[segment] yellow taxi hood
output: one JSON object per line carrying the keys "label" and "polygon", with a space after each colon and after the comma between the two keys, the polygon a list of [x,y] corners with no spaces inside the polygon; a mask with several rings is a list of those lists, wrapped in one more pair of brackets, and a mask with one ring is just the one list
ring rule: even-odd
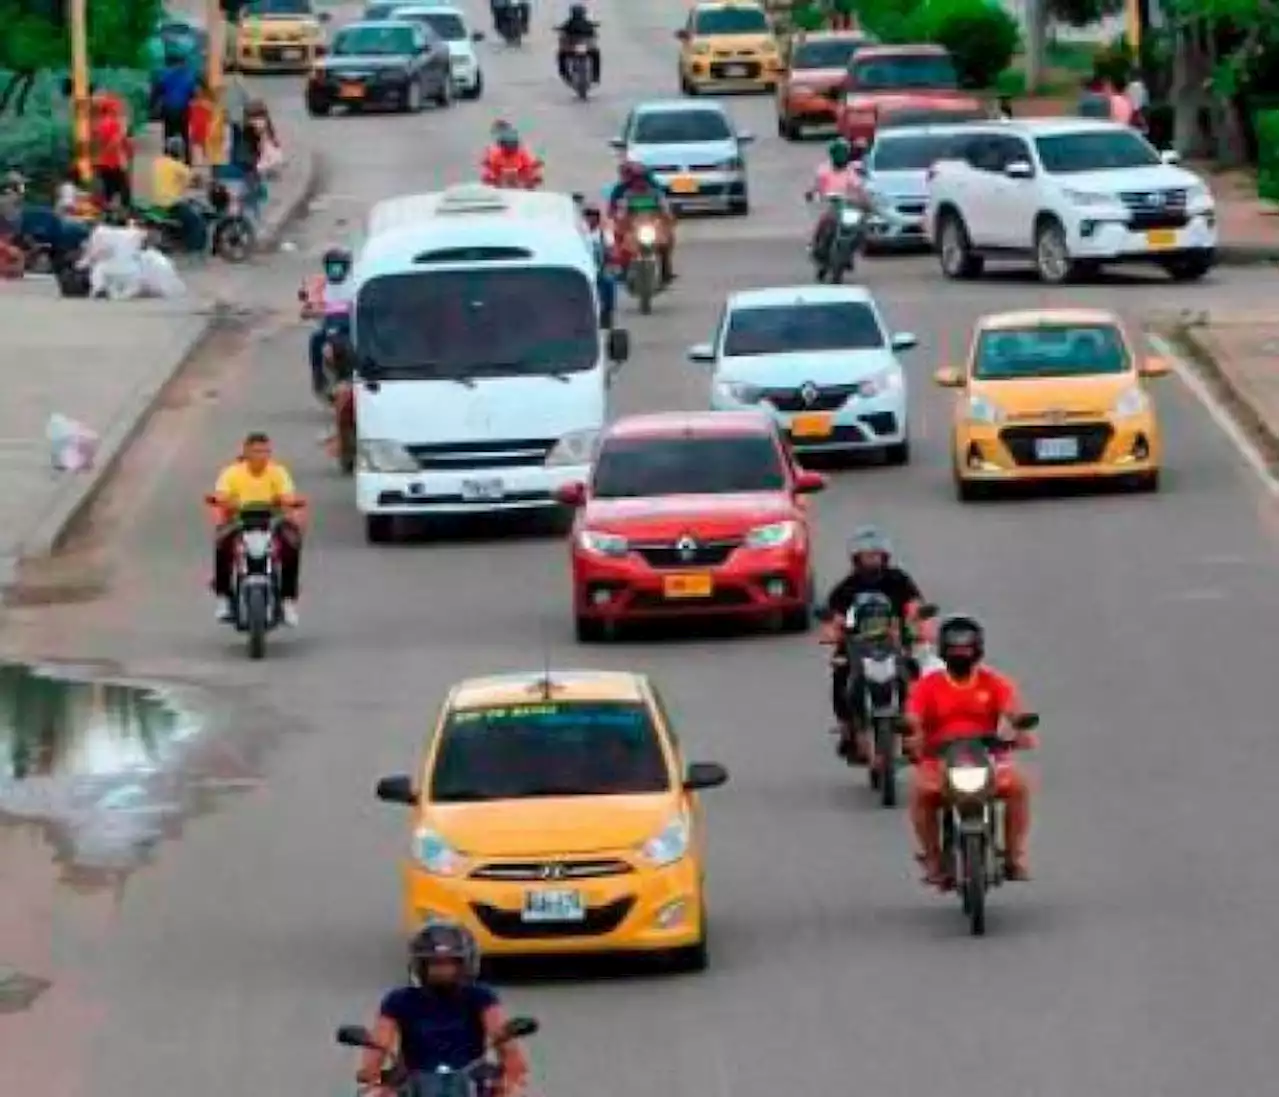
{"label": "yellow taxi hood", "polygon": [[1136,374],[1130,371],[1125,373],[1065,378],[1045,378],[1010,380],[970,380],[969,394],[982,396],[1011,417],[1043,415],[1048,412],[1085,413],[1103,416],[1109,413],[1121,394],[1138,383]]}
{"label": "yellow taxi hood", "polygon": [[771,33],[762,33],[758,34],[743,34],[698,36],[693,40],[698,44],[708,44],[714,49],[723,50],[759,51],[776,47],[776,39]]}
{"label": "yellow taxi hood", "polygon": [[631,796],[555,797],[457,804],[430,804],[425,807],[419,822],[433,829],[458,852],[469,857],[523,857],[586,854],[637,847],[660,832],[679,804],[675,792]]}

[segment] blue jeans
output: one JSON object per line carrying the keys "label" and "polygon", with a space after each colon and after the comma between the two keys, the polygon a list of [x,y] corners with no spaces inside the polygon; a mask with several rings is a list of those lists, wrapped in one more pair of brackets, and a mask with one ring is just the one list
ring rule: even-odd
{"label": "blue jeans", "polygon": [[205,216],[194,203],[187,201],[179,201],[168,210],[181,227],[183,247],[188,253],[197,254],[204,252],[208,245],[208,227]]}
{"label": "blue jeans", "polygon": [[597,277],[596,283],[600,306],[600,326],[607,329],[612,327],[617,295],[617,282],[611,275],[601,272]]}
{"label": "blue jeans", "polygon": [[20,235],[48,247],[55,256],[62,257],[76,250],[85,242],[91,231],[89,227],[74,221],[61,218],[49,207],[25,206],[22,212]]}
{"label": "blue jeans", "polygon": [[326,317],[310,336],[309,347],[309,358],[313,391],[318,394],[322,394],[329,388],[324,369],[324,349],[330,334],[350,335],[350,319],[344,316]]}

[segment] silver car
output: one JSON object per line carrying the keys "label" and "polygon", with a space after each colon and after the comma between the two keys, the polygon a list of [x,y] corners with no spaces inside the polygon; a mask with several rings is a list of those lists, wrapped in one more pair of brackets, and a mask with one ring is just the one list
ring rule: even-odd
{"label": "silver car", "polygon": [[750,133],[739,132],[724,108],[715,102],[692,103],[679,99],[644,103],[631,110],[620,136],[610,141],[610,146],[622,152],[625,158],[646,166],[663,188],[674,212],[719,211],[745,215],[749,209],[748,181],[743,149],[755,139]]}
{"label": "silver car", "polygon": [[868,184],[879,200],[894,211],[897,219],[872,218],[868,226],[868,246],[928,246],[925,230],[925,214],[928,198],[927,177],[932,164],[951,155],[958,141],[973,128],[963,123],[896,127],[879,130],[863,161],[863,172]]}

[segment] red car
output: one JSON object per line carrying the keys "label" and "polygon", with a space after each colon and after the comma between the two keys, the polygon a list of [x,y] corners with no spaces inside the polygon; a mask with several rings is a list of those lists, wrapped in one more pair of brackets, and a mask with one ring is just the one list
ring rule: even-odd
{"label": "red car", "polygon": [[946,117],[927,117],[932,113],[956,115],[948,120],[961,121],[986,115],[982,100],[960,88],[958,75],[949,52],[941,46],[930,44],[889,46],[869,46],[859,49],[851,58],[843,86],[843,101],[837,111],[837,126],[841,136],[856,144],[871,144],[881,115],[907,110],[928,112],[926,120],[947,121]]}
{"label": "red car", "polygon": [[561,502],[578,508],[571,540],[576,632],[581,642],[606,638],[624,621],[697,615],[730,615],[760,618],[789,631],[803,631],[809,626],[813,593],[811,525],[806,496],[825,487],[826,478],[798,467],[772,421],[758,412],[666,412],[622,418],[606,430],[599,444],[590,482],[567,485],[557,494]]}

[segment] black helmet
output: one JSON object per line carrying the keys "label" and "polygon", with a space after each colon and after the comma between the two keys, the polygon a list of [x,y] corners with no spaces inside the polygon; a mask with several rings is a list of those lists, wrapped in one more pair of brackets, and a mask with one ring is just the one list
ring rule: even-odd
{"label": "black helmet", "polygon": [[983,627],[974,617],[963,614],[948,616],[939,625],[936,644],[938,655],[950,671],[957,674],[967,674],[985,656],[985,635]]}
{"label": "black helmet", "polygon": [[570,6],[569,15],[571,19],[581,19],[587,17],[587,8],[585,4],[581,3],[575,3]]}
{"label": "black helmet", "polygon": [[877,592],[865,592],[856,597],[846,618],[849,629],[859,637],[869,639],[884,636],[891,630],[896,614],[892,601],[884,594]]}
{"label": "black helmet", "polygon": [[415,935],[410,944],[410,974],[421,983],[427,982],[427,969],[433,961],[457,961],[461,965],[463,981],[470,981],[478,975],[480,957],[477,943],[473,935],[463,925],[453,922],[440,921],[428,923]]}

